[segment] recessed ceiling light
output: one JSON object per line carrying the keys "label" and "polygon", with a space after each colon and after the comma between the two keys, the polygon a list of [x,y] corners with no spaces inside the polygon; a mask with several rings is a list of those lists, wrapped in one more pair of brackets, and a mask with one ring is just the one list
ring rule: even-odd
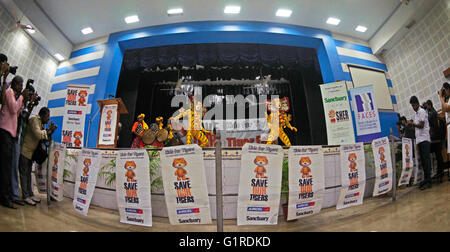
{"label": "recessed ceiling light", "polygon": [[33,34],[37,31],[33,28],[29,29],[27,29],[27,31],[29,34]]}
{"label": "recessed ceiling light", "polygon": [[133,15],[133,16],[126,17],[125,20],[125,21],[127,24],[139,22],[139,19],[137,15]]}
{"label": "recessed ceiling light", "polygon": [[53,56],[56,58],[60,61],[63,61],[65,59],[61,54],[57,53]]}
{"label": "recessed ceiling light", "polygon": [[327,23],[333,25],[338,25],[341,21],[341,20],[336,18],[330,17],[329,19],[328,17]]}
{"label": "recessed ceiling light", "polygon": [[92,33],[93,33],[93,31],[91,27],[88,27],[81,30],[81,32],[85,35]]}
{"label": "recessed ceiling light", "polygon": [[236,14],[240,13],[240,11],[241,7],[239,6],[226,6],[224,10],[224,13],[227,14]]}
{"label": "recessed ceiling light", "polygon": [[292,13],[292,10],[286,9],[278,9],[276,13],[276,16],[285,17],[290,17]]}
{"label": "recessed ceiling light", "polygon": [[364,26],[358,25],[360,26],[357,26],[355,30],[359,32],[366,32],[368,28]]}
{"label": "recessed ceiling light", "polygon": [[183,13],[183,9],[179,8],[175,8],[173,9],[169,9],[167,12],[168,15],[178,15]]}

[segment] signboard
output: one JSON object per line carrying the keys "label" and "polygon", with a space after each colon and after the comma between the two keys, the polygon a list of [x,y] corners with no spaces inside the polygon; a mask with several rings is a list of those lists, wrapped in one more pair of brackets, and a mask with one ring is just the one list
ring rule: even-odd
{"label": "signboard", "polygon": [[62,143],[66,145],[66,147],[83,147],[84,139],[84,134],[86,113],[88,112],[88,95],[90,92],[90,86],[84,85],[68,85],[67,89],[67,93],[65,103],[65,110],[63,119],[62,132]]}
{"label": "signboard", "polygon": [[347,145],[342,145],[340,148],[341,172],[341,179],[342,187],[340,195],[338,199],[337,206],[337,210],[342,209],[354,206],[361,205],[363,201],[365,186],[366,175],[365,170],[365,160],[364,147],[362,142],[357,144]]}
{"label": "signboard", "polygon": [[120,222],[128,224],[152,227],[151,189],[149,171],[149,158],[146,150],[119,150],[116,161],[116,192],[117,200],[120,216]]}
{"label": "signboard", "polygon": [[203,159],[203,153],[201,148],[197,144],[180,146],[163,148],[160,154],[161,160],[161,167],[165,196],[170,224],[174,225],[185,224],[211,224],[211,216],[204,164]]}
{"label": "signboard", "polygon": [[237,225],[277,225],[278,217],[281,190],[282,168],[283,158],[284,154],[281,146],[275,145],[253,144],[246,143],[242,150],[241,167],[239,189],[237,215]]}
{"label": "signboard", "polygon": [[413,153],[413,143],[412,139],[404,138],[402,138],[402,172],[400,177],[398,186],[407,185],[408,185],[412,176],[413,168],[414,164]]}
{"label": "signboard", "polygon": [[324,159],[322,146],[292,146],[289,150],[289,191],[288,220],[296,219],[312,215],[321,211],[325,187],[324,182]]}
{"label": "signboard", "polygon": [[328,145],[332,145],[351,144],[355,143],[355,139],[352,119],[347,90],[345,82],[338,82],[336,83],[332,83],[320,85],[324,110],[327,129]]}
{"label": "signboard", "polygon": [[52,142],[51,150],[49,154],[50,165],[52,173],[51,180],[51,197],[57,201],[63,201],[63,183],[64,163],[66,148],[64,144]]}
{"label": "signboard", "polygon": [[373,85],[361,87],[351,89],[350,92],[352,99],[352,104],[355,117],[355,121],[357,136],[357,142],[369,142],[377,138],[381,138],[381,128],[379,118],[378,110],[375,99]]}
{"label": "signboard", "polygon": [[389,192],[392,188],[392,177],[393,171],[391,154],[389,140],[387,137],[384,137],[379,139],[375,139],[372,143],[372,148],[374,157],[375,165],[375,183],[373,193],[373,197]]}
{"label": "signboard", "polygon": [[75,210],[80,213],[87,216],[88,211],[93,194],[96,185],[99,169],[101,158],[101,151],[92,149],[82,149],[79,154],[77,163],[74,195],[73,204]]}
{"label": "signboard", "polygon": [[100,121],[99,140],[98,144],[101,145],[114,145],[115,143],[116,130],[118,109],[118,104],[113,104],[109,105],[105,105],[103,108]]}

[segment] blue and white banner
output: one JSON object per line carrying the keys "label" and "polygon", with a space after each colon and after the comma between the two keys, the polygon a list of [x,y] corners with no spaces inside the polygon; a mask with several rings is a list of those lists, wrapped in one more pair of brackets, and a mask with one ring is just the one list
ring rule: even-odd
{"label": "blue and white banner", "polygon": [[370,142],[378,138],[381,138],[381,129],[378,110],[376,103],[373,86],[367,86],[351,89],[350,91],[352,102],[352,108],[354,113],[355,119],[356,128],[357,136],[357,142]]}

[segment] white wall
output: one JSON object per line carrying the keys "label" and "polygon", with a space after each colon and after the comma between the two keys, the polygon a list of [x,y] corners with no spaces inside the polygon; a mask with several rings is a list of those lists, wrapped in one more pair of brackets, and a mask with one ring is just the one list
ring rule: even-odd
{"label": "white wall", "polygon": [[384,53],[384,60],[389,70],[390,77],[393,83],[393,87],[395,91],[398,104],[398,112],[408,118],[413,118],[413,111],[408,101],[412,95],[416,95],[419,99],[421,103],[429,99],[433,101],[436,109],[440,109],[440,103],[437,92],[441,87],[444,82],[450,81],[444,77],[443,71],[450,67],[450,8],[446,0],[440,0],[422,20],[418,22],[404,38],[396,45],[391,49]]}
{"label": "white wall", "polygon": [[[27,33],[20,29],[9,33],[9,29],[15,25],[14,20],[4,8],[0,4],[0,53],[7,55],[9,64],[12,66],[19,66],[16,74],[23,77],[25,82],[29,79],[35,79],[34,87],[42,99],[39,106],[32,113],[37,113],[41,106],[46,106],[50,92],[50,88],[54,78],[57,65],[58,64],[55,59],[51,56],[40,46],[33,40],[30,37]],[[13,76],[9,76],[8,80],[12,79]]]}

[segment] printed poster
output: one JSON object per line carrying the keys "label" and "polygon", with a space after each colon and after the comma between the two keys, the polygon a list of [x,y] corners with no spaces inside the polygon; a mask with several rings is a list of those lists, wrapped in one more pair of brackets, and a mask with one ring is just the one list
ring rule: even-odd
{"label": "printed poster", "polygon": [[65,110],[63,118],[62,133],[62,143],[66,145],[66,147],[75,147],[79,148],[83,147],[84,139],[85,120],[88,109],[88,95],[90,92],[90,86],[84,85],[68,85],[67,90],[67,94],[65,104]]}
{"label": "printed poster", "polygon": [[[417,152],[416,153],[414,157],[414,162],[413,171],[414,175],[413,176],[414,178],[413,185],[416,185],[424,181],[424,175],[423,166],[422,162],[419,162],[419,158],[420,154],[421,153]],[[414,145],[416,148],[416,150],[419,150],[418,145],[416,145],[416,141],[414,139]]]}
{"label": "printed poster", "polygon": [[327,129],[328,145],[355,144],[355,139],[353,125],[346,83],[344,82],[338,82],[334,83],[324,84],[320,85]]}
{"label": "printed poster", "polygon": [[160,154],[163,183],[170,225],[191,224],[211,224],[211,215],[205,171],[202,149],[197,144],[163,148]]}
{"label": "printed poster", "polygon": [[363,201],[365,186],[366,175],[365,170],[365,161],[364,146],[362,142],[357,144],[347,145],[343,145],[340,147],[341,177],[342,188],[337,204],[337,208],[338,210],[346,208],[363,204]]}
{"label": "printed poster", "polygon": [[101,151],[92,149],[82,149],[78,156],[78,160],[76,168],[76,175],[75,184],[73,205],[75,210],[81,214],[87,216],[88,211],[90,204],[95,188],[100,165],[101,157]]}
{"label": "printed poster", "polygon": [[381,129],[378,110],[376,103],[373,86],[369,84],[369,86],[360,87],[351,89],[350,92],[352,99],[352,104],[355,117],[355,121],[357,136],[357,142],[369,142],[373,140],[381,137]]}
{"label": "printed poster", "polygon": [[118,152],[116,163],[116,192],[117,200],[120,216],[120,222],[128,224],[152,227],[151,188],[149,166],[149,158],[146,150],[122,150]]}
{"label": "printed poster", "polygon": [[63,201],[63,184],[64,164],[66,148],[64,144],[52,142],[52,146],[49,155],[50,165],[52,174],[51,179],[51,197],[57,201]]}
{"label": "printed poster", "polygon": [[36,163],[34,163],[35,167],[35,183],[37,187],[39,193],[43,194],[47,192],[47,171],[48,157],[41,166]]}
{"label": "printed poster", "polygon": [[375,183],[373,193],[373,197],[389,192],[392,188],[392,177],[393,173],[392,162],[390,147],[389,139],[386,137],[373,140],[372,145],[373,152],[375,164]]}
{"label": "printed poster", "polygon": [[413,168],[414,164],[413,153],[413,143],[412,139],[404,138],[402,138],[402,172],[399,181],[398,186],[407,185],[410,183],[410,180],[412,176]]}
{"label": "printed poster", "polygon": [[321,211],[323,200],[325,187],[324,178],[324,159],[322,146],[292,146],[289,150],[289,193],[288,220],[296,219],[309,216],[317,213]]}
{"label": "printed poster", "polygon": [[112,104],[110,105],[105,105],[103,108],[101,116],[100,124],[99,141],[98,145],[114,145],[115,143],[116,130],[117,120],[117,116],[118,104]]}
{"label": "printed poster", "polygon": [[242,150],[241,167],[239,189],[237,215],[237,225],[276,225],[278,220],[279,207],[280,201],[282,173],[282,166],[284,153],[282,147],[277,145],[253,144],[246,143]]}

